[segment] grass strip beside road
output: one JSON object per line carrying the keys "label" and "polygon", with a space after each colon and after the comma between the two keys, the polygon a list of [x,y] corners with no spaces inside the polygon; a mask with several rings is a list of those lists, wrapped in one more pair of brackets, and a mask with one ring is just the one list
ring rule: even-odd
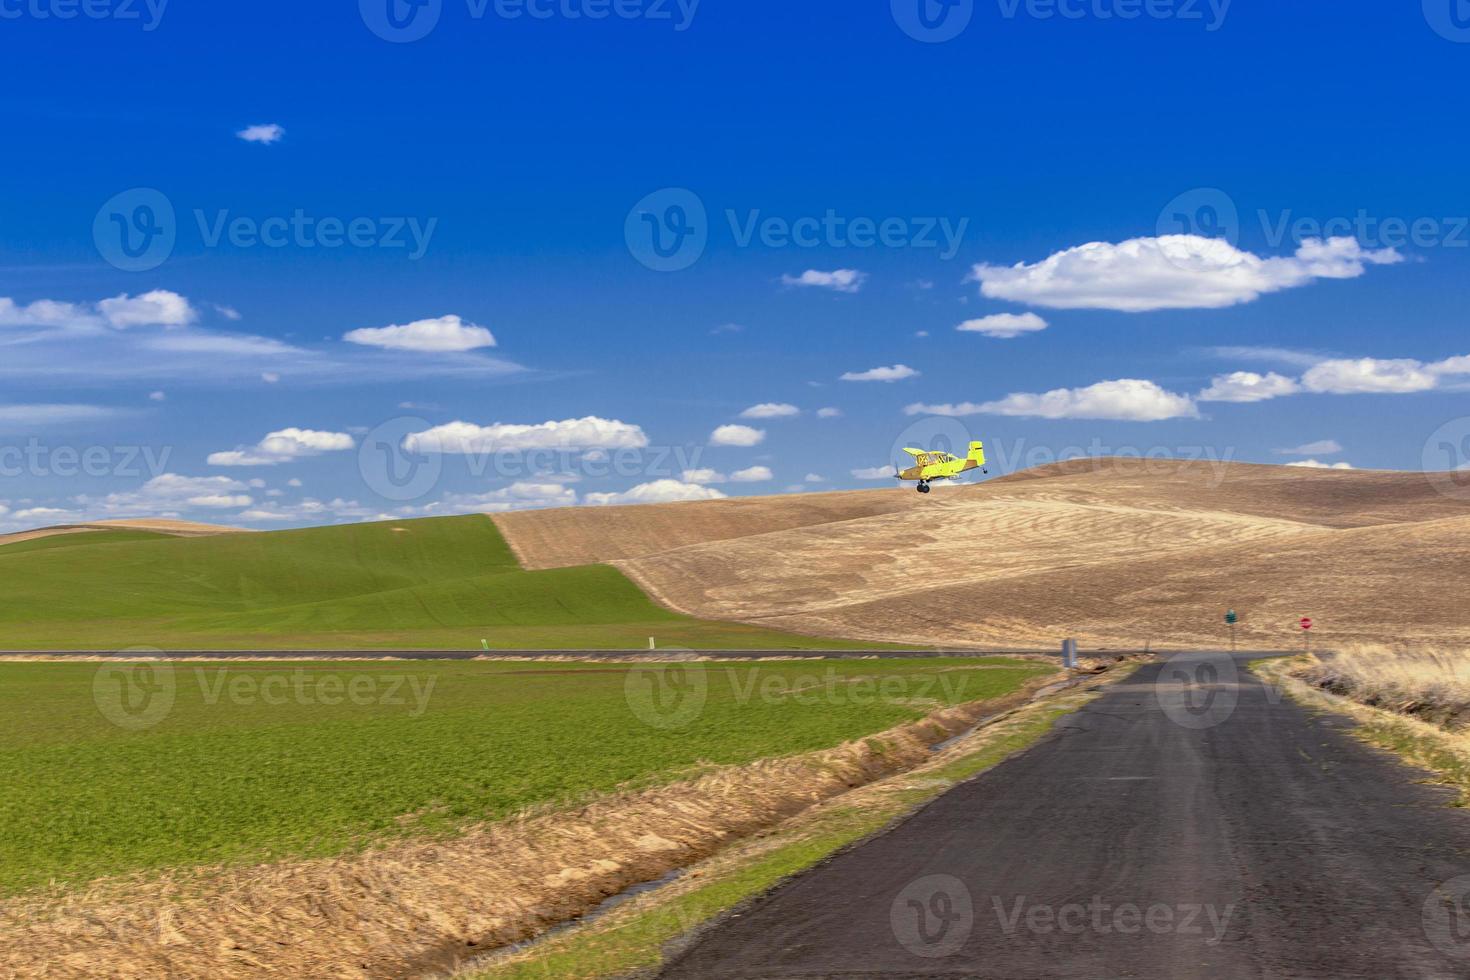
{"label": "grass strip beside road", "polygon": [[[594,921],[458,974],[464,980],[587,980],[652,972],[661,964],[668,945],[790,877],[880,831],[956,785],[991,768],[1043,738],[1059,718],[1097,696],[1093,692],[1073,691],[1026,706],[962,739],[933,762],[909,772],[854,791],[798,817],[763,839],[738,845],[700,865],[678,881],[626,903]],[[1109,672],[1108,682],[1123,678],[1134,668],[1125,667]]]}
{"label": "grass strip beside road", "polygon": [[1455,788],[1460,794],[1458,806],[1470,806],[1470,734],[1450,731],[1406,714],[1368,705],[1304,682],[1293,673],[1313,666],[1302,657],[1288,660],[1257,661],[1250,666],[1261,677],[1310,710],[1330,712],[1347,716],[1358,723],[1351,733],[1365,742],[1392,752],[1411,764],[1434,773],[1439,783]]}

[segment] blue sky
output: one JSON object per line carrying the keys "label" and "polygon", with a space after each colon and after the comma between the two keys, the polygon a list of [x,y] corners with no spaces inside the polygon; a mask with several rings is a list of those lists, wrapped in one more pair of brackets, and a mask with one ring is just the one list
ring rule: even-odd
{"label": "blue sky", "polygon": [[1470,12],[1460,0],[1391,5],[1186,0],[787,2],[700,0],[390,0],[333,3],[221,5],[178,0],[0,0],[0,105],[8,122],[0,250],[0,528],[156,514],[267,527],[470,510],[886,486],[897,447],[984,438],[1000,472],[1074,453],[1130,452],[1416,470],[1469,463],[1470,194],[1461,103],[1470,57]]}

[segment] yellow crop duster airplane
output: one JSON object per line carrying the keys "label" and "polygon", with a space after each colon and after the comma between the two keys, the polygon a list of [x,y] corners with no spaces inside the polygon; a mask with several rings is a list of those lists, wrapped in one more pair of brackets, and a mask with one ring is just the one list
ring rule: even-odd
{"label": "yellow crop duster airplane", "polygon": [[917,491],[921,493],[930,493],[930,481],[957,478],[962,474],[978,468],[987,473],[983,442],[970,442],[968,455],[963,459],[944,452],[933,452],[905,447],[904,452],[915,458],[915,465],[896,473],[895,478],[904,481],[918,481]]}

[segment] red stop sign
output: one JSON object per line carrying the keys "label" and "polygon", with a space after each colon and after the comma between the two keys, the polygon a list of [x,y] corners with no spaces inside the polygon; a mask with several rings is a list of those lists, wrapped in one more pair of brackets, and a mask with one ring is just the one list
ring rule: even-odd
{"label": "red stop sign", "polygon": [[1300,621],[1300,625],[1303,630],[1310,630],[1313,626],[1313,620],[1308,617],[1303,617]]}

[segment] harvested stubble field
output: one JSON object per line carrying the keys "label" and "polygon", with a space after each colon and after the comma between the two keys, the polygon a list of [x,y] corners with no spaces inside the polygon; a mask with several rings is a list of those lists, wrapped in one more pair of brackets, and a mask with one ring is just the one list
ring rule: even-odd
{"label": "harvested stubble field", "polygon": [[1229,642],[1221,614],[1238,609],[1242,646],[1270,649],[1299,644],[1298,618],[1313,616],[1323,643],[1412,639],[1470,642],[1470,474],[1388,473],[1170,460],[1096,459],[1057,464],[925,496],[893,489],[601,509],[585,508],[496,515],[496,521],[527,567],[547,569],[596,561],[610,562],[670,607],[692,615],[827,636],[997,647],[1016,645],[1048,646],[1069,635],[1091,647],[1216,647]]}

